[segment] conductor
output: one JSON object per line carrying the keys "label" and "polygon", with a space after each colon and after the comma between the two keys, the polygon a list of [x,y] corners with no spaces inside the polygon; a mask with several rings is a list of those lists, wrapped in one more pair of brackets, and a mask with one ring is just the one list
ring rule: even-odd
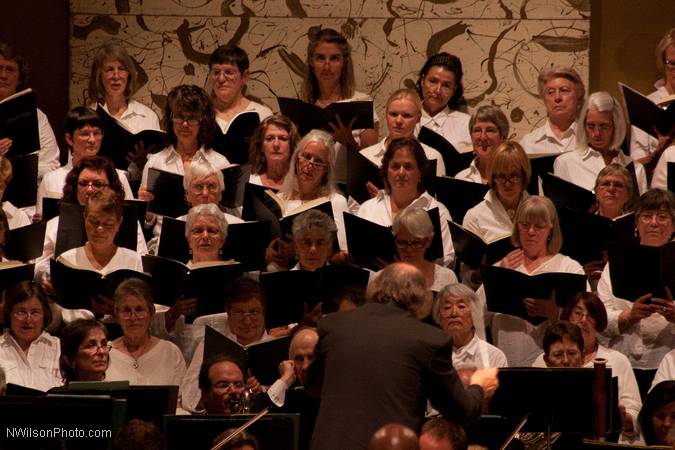
{"label": "conductor", "polygon": [[330,314],[318,322],[319,339],[314,360],[309,368],[307,385],[308,393],[322,397],[312,440],[311,450],[332,450],[337,448],[366,449],[370,438],[375,431],[387,423],[398,423],[419,431],[423,420],[427,400],[449,420],[463,425],[477,419],[481,412],[481,402],[492,395],[498,386],[497,369],[478,369],[471,376],[468,389],[464,387],[452,364],[452,339],[441,330],[418,320],[428,314],[431,307],[431,298],[422,273],[413,266],[403,263],[394,263],[384,269],[368,288],[366,305],[353,311]]}

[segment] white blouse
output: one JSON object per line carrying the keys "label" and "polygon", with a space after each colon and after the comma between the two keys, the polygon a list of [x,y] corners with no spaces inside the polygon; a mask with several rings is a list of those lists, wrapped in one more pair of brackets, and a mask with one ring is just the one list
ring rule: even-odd
{"label": "white blouse", "polygon": [[60,348],[60,340],[44,331],[30,345],[26,354],[7,329],[4,333],[0,338],[0,365],[4,370],[7,382],[34,389],[45,391],[63,384],[59,366]]}
{"label": "white blouse", "polygon": [[166,340],[160,339],[158,343],[146,353],[136,359],[114,348],[110,350],[110,362],[106,374],[106,381],[114,381],[127,380],[133,385],[172,385],[179,386],[186,370],[186,365],[182,354],[176,345]]}

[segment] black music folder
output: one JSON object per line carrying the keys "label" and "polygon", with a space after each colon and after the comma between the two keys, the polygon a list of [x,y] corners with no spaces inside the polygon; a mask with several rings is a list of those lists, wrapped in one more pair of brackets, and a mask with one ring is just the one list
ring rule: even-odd
{"label": "black music folder", "polygon": [[369,276],[369,271],[351,266],[335,265],[327,265],[313,272],[301,270],[296,270],[265,273],[260,273],[260,282],[267,295],[266,318],[266,324],[268,328],[302,322],[305,314],[309,312],[319,303],[331,300],[343,287],[355,285],[367,287]]}
{"label": "black music folder", "polygon": [[50,261],[50,272],[53,286],[57,294],[58,302],[62,307],[69,309],[83,309],[94,310],[93,303],[97,296],[111,298],[118,285],[123,281],[129,278],[137,278],[151,284],[151,278],[146,274],[128,269],[120,269],[104,275],[96,271],[75,266],[59,257]]}
{"label": "black music folder", "polygon": [[[458,259],[472,268],[477,268],[482,264],[494,264],[515,249],[511,241],[511,234],[504,235],[488,242],[478,235],[458,224],[451,221],[449,227],[453,242],[454,249]],[[487,258],[483,262],[483,256]]]}
{"label": "black music folder", "polygon": [[373,101],[365,101],[335,102],[325,108],[310,104],[298,99],[283,97],[278,97],[280,112],[291,119],[298,127],[300,134],[304,135],[313,129],[322,129],[332,133],[331,123],[337,125],[337,115],[343,123],[346,127],[354,118],[356,119],[352,127],[353,130],[360,129],[368,129],[373,128],[374,124],[373,119]]}
{"label": "black music folder", "polygon": [[347,173],[346,194],[350,196],[360,203],[363,203],[371,198],[371,196],[366,186],[369,181],[382,190],[383,184],[380,174],[380,170],[374,163],[357,151],[348,150],[347,153]]}
{"label": "black music folder", "polygon": [[549,299],[555,290],[556,303],[563,308],[576,293],[586,291],[586,279],[584,275],[579,274],[552,272],[533,275],[529,275],[513,270],[495,266],[483,265],[481,270],[487,301],[487,306],[489,311],[507,314],[519,317],[537,325],[545,320],[541,317],[534,317],[529,315],[523,302],[523,298],[542,299]]}
{"label": "black music folder", "polygon": [[5,156],[11,158],[17,156],[24,155],[40,150],[39,130],[35,95],[31,89],[25,89],[6,98],[0,102],[0,139],[4,138],[8,138],[12,140],[12,146]]}
{"label": "black music folder", "polygon": [[436,197],[439,202],[446,206],[454,222],[459,223],[463,223],[464,217],[467,211],[483,201],[485,196],[490,188],[487,184],[477,183],[458,179],[445,176],[447,177],[436,177],[435,181]]}
{"label": "black music folder", "polygon": [[225,295],[228,282],[244,274],[240,264],[233,261],[215,261],[195,264],[192,268],[181,262],[153,255],[143,255],[143,271],[150,274],[152,278],[151,284],[158,304],[173,305],[179,298],[197,298],[197,307],[195,312],[187,318],[188,323],[198,316],[223,312],[225,308]]}
{"label": "black music folder", "polygon": [[46,222],[42,221],[13,229],[8,231],[8,236],[4,247],[5,255],[8,259],[26,262],[37,258],[42,255],[46,226]]}
{"label": "black music folder", "polygon": [[104,134],[98,155],[107,157],[112,160],[116,168],[123,170],[128,170],[129,163],[126,158],[129,152],[134,152],[137,144],[142,143],[147,151],[154,147],[154,151],[159,151],[169,145],[169,139],[166,132],[159,130],[143,130],[133,134],[125,125],[113,117],[99,104],[96,109],[96,111],[102,120]]}
{"label": "black music folder", "polygon": [[635,217],[633,213],[628,213],[613,219],[574,209],[563,207],[558,210],[563,240],[563,244],[560,252],[574,259],[583,265],[593,261],[602,261],[610,241],[635,241],[634,231],[635,227]]}
{"label": "black music folder", "polygon": [[220,203],[224,208],[236,208],[242,206],[244,201],[244,193],[245,187],[250,177],[250,172],[251,168],[250,164],[234,164],[222,170],[224,182],[224,191],[223,191]]}
{"label": "black music folder", "polygon": [[3,199],[9,201],[15,206],[19,208],[30,207],[36,204],[37,198],[38,163],[39,159],[38,152],[25,155],[20,155],[8,158],[12,166],[13,175],[4,193]]}
{"label": "black music folder", "polygon": [[420,131],[417,138],[420,142],[429,146],[437,150],[442,156],[447,175],[453,175],[467,168],[471,163],[475,156],[472,151],[464,152],[460,152],[448,141],[441,135],[426,127],[421,127]]}
{"label": "black music folder", "polygon": [[662,135],[669,135],[675,124],[675,102],[671,102],[666,108],[662,108],[643,95],[624,84],[618,83],[620,89],[624,97],[629,119],[631,125],[641,129],[652,136],[657,137],[654,128]]}
{"label": "black music folder", "polygon": [[258,113],[254,111],[245,111],[237,115],[230,123],[226,133],[223,133],[219,126],[214,126],[214,139],[212,147],[214,150],[226,157],[229,162],[235,164],[245,164],[249,162],[249,149],[251,137],[260,123],[260,118]]}
{"label": "black music folder", "polygon": [[185,198],[185,192],[183,184],[183,176],[154,168],[149,168],[148,173],[146,189],[153,193],[154,197],[148,206],[147,211],[164,216],[175,217],[179,217],[188,213],[188,207]]}
{"label": "black music folder", "polygon": [[596,199],[593,192],[579,186],[550,173],[541,174],[543,186],[544,195],[550,198],[557,208],[569,208],[584,211],[588,211],[596,204]]}
{"label": "black music folder", "polygon": [[216,356],[223,354],[227,355],[238,361],[243,368],[245,377],[249,371],[263,385],[271,385],[280,377],[279,364],[289,358],[288,353],[291,337],[287,336],[273,338],[257,342],[244,346],[231,340],[216,330],[207,325],[205,331],[203,360],[207,361]]}
{"label": "black music folder", "polygon": [[640,296],[651,293],[655,297],[666,299],[665,287],[669,287],[670,291],[675,295],[675,241],[669,242],[659,247],[645,246],[635,242],[620,241],[611,243],[608,248],[610,274],[613,296],[631,301],[637,300]]}

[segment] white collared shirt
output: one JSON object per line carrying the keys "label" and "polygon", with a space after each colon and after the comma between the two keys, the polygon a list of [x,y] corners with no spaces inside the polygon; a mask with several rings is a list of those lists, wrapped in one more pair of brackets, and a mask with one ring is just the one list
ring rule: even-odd
{"label": "white collared shirt", "polygon": [[[451,268],[454,264],[455,254],[449,229],[448,222],[452,220],[449,212],[446,207],[425,191],[415,200],[409,206],[422,208],[427,211],[432,209],[438,207],[439,211],[442,241],[443,245],[443,259],[438,263]],[[360,206],[357,216],[384,226],[392,226],[393,218],[391,208],[391,197],[383,190],[378,192],[377,196],[366,201]]]}
{"label": "white collared shirt", "polygon": [[464,346],[458,348],[453,346],[453,350],[452,355],[453,365],[456,369],[467,368],[492,368],[507,367],[508,365],[506,357],[502,351],[498,348],[481,339],[474,333],[473,338]]}
{"label": "white collared shirt", "polygon": [[[180,154],[175,150],[173,145],[170,146],[155,154],[149,156],[142,175],[141,186],[146,187],[149,168],[153,168],[180,175],[185,175],[185,168]],[[193,163],[197,161],[210,163],[214,168],[221,170],[231,165],[226,157],[211,149],[205,149],[202,147],[197,150],[192,159]],[[177,201],[183,199],[176,199]]]}
{"label": "white collared shirt", "polygon": [[[135,134],[144,130],[161,130],[159,119],[156,113],[149,107],[135,100],[129,100],[126,110],[123,112],[121,117],[115,117],[115,119],[122,123],[129,131]],[[109,111],[107,105],[101,104],[102,109],[112,116]],[[89,107],[96,110],[98,104],[93,104]]]}
{"label": "white collared shirt", "polygon": [[38,129],[39,133],[40,149],[38,153],[38,184],[39,184],[43,176],[47,173],[59,167],[59,157],[60,153],[54,133],[47,117],[38,107],[37,109]]}
{"label": "white collared shirt", "polygon": [[[554,162],[554,174],[563,179],[590,191],[594,190],[597,177],[599,173],[606,165],[602,154],[589,146],[583,151],[574,151],[563,154],[556,158]],[[634,164],[636,177],[638,182],[638,189],[640,194],[644,193],[648,188],[646,173],[642,164],[635,162]],[[630,158],[622,152],[620,150],[617,155],[612,159],[611,163],[617,163],[624,167],[632,162]]]}
{"label": "white collared shirt", "polygon": [[627,356],[633,367],[643,369],[656,369],[665,355],[675,347],[675,325],[669,322],[660,313],[654,313],[632,326],[622,335],[619,330],[619,316],[623,311],[631,308],[633,304],[630,300],[618,298],[613,294],[609,262],[604,268],[598,283],[597,292],[598,296],[602,301],[607,311],[608,321],[607,327],[599,339],[602,344]]}
{"label": "white collared shirt", "polygon": [[[385,142],[387,138],[385,137],[378,143],[360,150],[360,153],[364,156],[379,168],[382,163],[382,159],[386,150]],[[440,153],[436,150],[422,143],[420,143],[428,160],[436,160],[436,176],[445,176],[446,171],[443,159]]]}
{"label": "white collared shirt", "polygon": [[476,164],[476,158],[474,158],[468,167],[457,173],[454,177],[456,179],[483,184],[488,184],[484,181]]}
{"label": "white collared shirt", "polygon": [[473,148],[469,129],[470,115],[461,111],[451,110],[447,106],[432,117],[423,109],[420,121],[416,126],[415,136],[417,136],[422,126],[430,129],[443,137],[454,146],[457,151],[461,153],[469,151]]}
{"label": "white collared shirt", "polygon": [[[481,236],[487,243],[511,234],[513,229],[513,223],[508,213],[499,199],[495,191],[491,188],[486,194],[483,201],[467,211],[464,217],[463,226],[474,233]],[[521,197],[521,202],[530,195],[524,190]]]}
{"label": "white collared shirt", "polygon": [[563,134],[561,138],[558,138],[553,131],[549,120],[547,119],[544,125],[535,129],[523,137],[520,142],[525,151],[528,155],[535,154],[549,154],[562,153],[579,149],[577,136],[578,128],[577,122],[574,122]]}
{"label": "white collared shirt", "polygon": [[44,391],[63,384],[59,366],[60,343],[58,338],[50,335],[44,331],[31,343],[27,353],[23,351],[8,329],[0,337],[0,366],[5,370],[6,382]]}
{"label": "white collared shirt", "polygon": [[223,134],[227,133],[230,125],[234,119],[241,114],[248,112],[256,112],[258,115],[261,122],[266,118],[272,115],[272,110],[264,105],[251,100],[249,100],[249,103],[246,108],[242,111],[236,114],[230,121],[226,121],[221,118],[216,116],[216,122],[220,128]]}

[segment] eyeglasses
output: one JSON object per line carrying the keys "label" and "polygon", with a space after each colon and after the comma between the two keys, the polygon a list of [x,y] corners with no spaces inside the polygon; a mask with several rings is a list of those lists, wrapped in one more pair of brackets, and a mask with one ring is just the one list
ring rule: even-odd
{"label": "eyeglasses", "polygon": [[576,307],[571,310],[570,314],[570,318],[571,320],[580,321],[584,319],[587,320],[593,320],[594,322],[593,318],[588,311],[582,309],[578,307]]}
{"label": "eyeglasses", "polygon": [[598,124],[586,123],[584,126],[587,131],[591,132],[598,131],[602,132],[606,132],[612,129],[613,128],[613,124]]}
{"label": "eyeglasses", "polygon": [[17,310],[19,311],[14,311],[12,312],[12,316],[16,319],[20,320],[24,320],[28,318],[29,317],[32,319],[37,319],[43,317],[44,313],[42,311],[38,310],[33,310],[29,311],[23,310]]}
{"label": "eyeglasses", "polygon": [[493,175],[494,182],[500,184],[504,184],[508,182],[512,184],[519,183],[523,181],[523,175],[518,173],[507,174],[497,174]]}
{"label": "eyeglasses", "polygon": [[91,181],[87,180],[79,180],[78,183],[79,188],[84,189],[91,187],[92,188],[97,190],[102,189],[108,186],[109,186],[109,184],[103,181],[99,180],[95,180]]}
{"label": "eyeglasses", "polygon": [[420,249],[424,247],[427,242],[427,239],[407,240],[399,239],[395,239],[395,243],[397,247],[404,249],[408,248],[415,249]]}
{"label": "eyeglasses", "polygon": [[240,76],[241,72],[236,69],[225,69],[223,70],[214,68],[210,70],[210,76],[215,79],[220,78],[222,74],[222,76],[229,80],[233,80]]}
{"label": "eyeglasses", "polygon": [[121,319],[127,320],[131,318],[133,313],[137,319],[143,319],[147,317],[149,313],[147,310],[125,310],[121,311],[118,311],[117,314]]}
{"label": "eyeglasses", "polygon": [[177,116],[179,117],[172,117],[171,119],[173,123],[173,124],[178,125],[184,126],[186,124],[191,127],[199,125],[202,119],[201,117],[199,118],[187,118],[181,117]]}
{"label": "eyeglasses", "polygon": [[667,222],[672,221],[672,216],[665,212],[646,212],[639,214],[639,219],[641,222],[646,224],[651,223],[655,218],[657,223],[662,224],[669,223]]}
{"label": "eyeglasses", "polygon": [[246,317],[250,317],[251,319],[255,319],[262,315],[262,311],[260,310],[255,310],[246,312],[244,311],[238,310],[234,310],[229,312],[229,315],[238,319],[241,319]]}
{"label": "eyeglasses", "polygon": [[79,138],[88,138],[92,136],[96,139],[101,139],[105,133],[101,130],[86,131],[84,130],[78,130],[74,132],[74,135]]}
{"label": "eyeglasses", "polygon": [[664,65],[669,66],[667,67],[675,68],[675,60],[664,59]]}
{"label": "eyeglasses", "polygon": [[238,381],[234,381],[230,382],[224,381],[219,381],[221,382],[214,383],[212,386],[213,388],[218,389],[227,390],[225,389],[239,390],[243,389],[245,386],[244,382]]}
{"label": "eyeglasses", "polygon": [[297,158],[298,163],[303,165],[307,165],[324,170],[328,167],[328,164],[315,157],[305,153],[303,153],[298,155],[298,160]]}
{"label": "eyeglasses", "polygon": [[93,355],[100,351],[103,352],[109,352],[112,346],[112,343],[106,341],[105,343],[101,344],[94,342],[88,343],[84,345],[79,347],[80,350]]}
{"label": "eyeglasses", "polygon": [[210,193],[216,193],[220,188],[219,184],[213,183],[200,184],[202,183],[198,184],[194,184],[190,186],[190,190],[195,194],[201,194],[204,190],[205,189]]}
{"label": "eyeglasses", "polygon": [[473,127],[471,131],[472,134],[478,134],[495,135],[499,134],[499,130],[495,127],[487,127],[483,128],[479,127]]}

